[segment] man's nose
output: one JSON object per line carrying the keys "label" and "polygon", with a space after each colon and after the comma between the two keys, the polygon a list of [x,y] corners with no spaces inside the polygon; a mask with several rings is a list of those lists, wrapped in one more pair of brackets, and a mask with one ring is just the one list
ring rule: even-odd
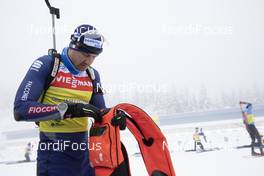
{"label": "man's nose", "polygon": [[85,56],[85,63],[90,63],[95,59],[91,56],[87,56],[86,58]]}

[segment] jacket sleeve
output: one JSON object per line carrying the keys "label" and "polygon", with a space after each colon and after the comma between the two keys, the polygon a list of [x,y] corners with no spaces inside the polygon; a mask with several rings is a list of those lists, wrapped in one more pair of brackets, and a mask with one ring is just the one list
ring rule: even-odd
{"label": "jacket sleeve", "polygon": [[18,89],[15,97],[14,106],[14,117],[16,121],[31,121],[35,122],[38,121],[42,121],[56,119],[61,119],[61,114],[57,109],[57,105],[51,105],[43,104],[38,101],[40,97],[43,92],[44,86],[47,79],[50,74],[53,67],[52,63],[52,57],[48,56],[43,56],[34,61],[25,76]]}
{"label": "jacket sleeve", "polygon": [[[106,107],[104,98],[103,94],[97,94],[93,93],[90,103],[91,104],[95,106],[100,109],[105,109]],[[95,77],[95,83],[97,87],[95,88],[101,88],[100,76],[97,70],[94,69]]]}

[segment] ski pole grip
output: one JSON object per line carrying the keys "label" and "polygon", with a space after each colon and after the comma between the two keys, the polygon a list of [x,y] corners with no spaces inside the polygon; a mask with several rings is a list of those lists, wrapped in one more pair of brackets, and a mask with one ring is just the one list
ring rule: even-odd
{"label": "ski pole grip", "polygon": [[50,14],[55,15],[56,15],[56,18],[59,19],[60,17],[60,13],[59,8],[52,7],[49,2],[49,0],[45,0],[46,4],[48,7],[50,11]]}
{"label": "ski pole grip", "polygon": [[53,14],[55,14],[57,19],[61,18],[60,17],[60,12],[58,8],[52,7],[50,9],[50,13]]}

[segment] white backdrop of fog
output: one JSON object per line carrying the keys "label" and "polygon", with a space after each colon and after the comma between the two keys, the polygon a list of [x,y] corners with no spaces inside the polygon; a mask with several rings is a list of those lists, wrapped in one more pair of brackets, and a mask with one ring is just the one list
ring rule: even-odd
{"label": "white backdrop of fog", "polygon": [[[59,51],[69,43],[69,38],[75,27],[86,22],[95,26],[105,35],[109,43],[102,54],[96,60],[93,66],[100,71],[102,81],[106,88],[121,88],[129,89],[137,84],[147,88],[152,87],[152,91],[163,86],[164,90],[169,89],[176,89],[175,91],[187,89],[192,93],[205,86],[210,96],[216,96],[222,92],[237,91],[245,89],[264,89],[263,68],[264,62],[264,37],[263,33],[264,29],[264,0],[184,0],[179,1],[171,0],[99,0],[95,1],[87,0],[50,0],[51,4],[61,9],[61,19],[56,20],[57,49]],[[52,47],[52,41],[50,29],[51,23],[51,17],[43,0],[30,0],[26,1],[12,0],[2,0],[0,10],[1,26],[0,30],[1,38],[1,76],[0,109],[11,108],[17,88],[33,60],[42,55],[46,54],[48,48]],[[108,99],[115,98],[109,95]]]}

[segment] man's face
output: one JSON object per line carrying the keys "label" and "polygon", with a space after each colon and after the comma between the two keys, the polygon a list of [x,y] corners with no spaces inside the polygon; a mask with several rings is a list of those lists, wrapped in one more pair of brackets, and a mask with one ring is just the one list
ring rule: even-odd
{"label": "man's face", "polygon": [[98,56],[95,54],[88,53],[77,51],[70,49],[68,54],[69,54],[71,60],[74,65],[77,69],[81,71],[84,71],[93,63],[94,59]]}

